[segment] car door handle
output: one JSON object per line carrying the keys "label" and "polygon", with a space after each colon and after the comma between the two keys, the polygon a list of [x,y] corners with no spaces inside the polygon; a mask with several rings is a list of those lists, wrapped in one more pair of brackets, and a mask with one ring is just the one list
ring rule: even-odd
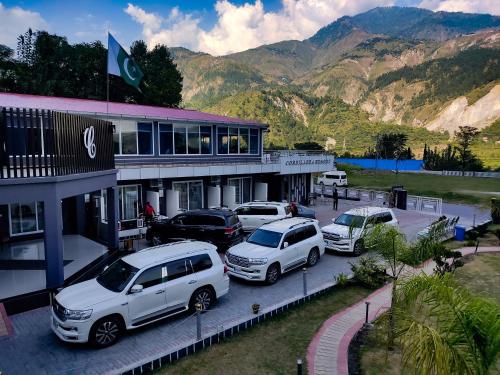
{"label": "car door handle", "polygon": [[191,282],[190,280],[188,284],[193,284],[197,282],[197,280],[191,280]]}
{"label": "car door handle", "polygon": [[154,293],[156,294],[161,294],[165,292],[165,290],[158,290],[158,291]]}

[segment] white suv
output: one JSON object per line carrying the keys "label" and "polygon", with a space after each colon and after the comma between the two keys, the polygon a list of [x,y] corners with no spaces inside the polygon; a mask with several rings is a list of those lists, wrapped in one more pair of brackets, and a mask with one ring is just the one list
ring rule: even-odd
{"label": "white suv", "polygon": [[363,236],[373,225],[381,223],[394,226],[398,226],[398,222],[392,210],[387,208],[375,207],[364,207],[349,210],[333,220],[333,224],[328,225],[321,228],[325,240],[326,248],[344,252],[351,252],[358,257],[364,250]]}
{"label": "white suv", "polygon": [[61,340],[68,342],[90,342],[100,347],[113,345],[125,329],[133,329],[144,325],[194,308],[195,304],[199,303],[203,309],[207,309],[220,297],[229,292],[229,278],[215,246],[204,242],[192,241],[183,241],[149,248],[122,258],[113,263],[96,278],[64,288],[54,299],[51,322],[52,329]]}
{"label": "white suv", "polygon": [[259,227],[264,224],[283,218],[292,216],[291,209],[289,203],[269,202],[260,202],[257,201],[245,203],[235,208],[234,211],[238,216],[244,231],[251,231]]}
{"label": "white suv", "polygon": [[236,277],[248,280],[265,281],[269,284],[275,283],[281,274],[305,264],[313,267],[324,253],[325,245],[317,220],[301,218],[286,218],[262,226],[253,232],[246,241],[232,247],[226,252],[225,259],[230,275]]}

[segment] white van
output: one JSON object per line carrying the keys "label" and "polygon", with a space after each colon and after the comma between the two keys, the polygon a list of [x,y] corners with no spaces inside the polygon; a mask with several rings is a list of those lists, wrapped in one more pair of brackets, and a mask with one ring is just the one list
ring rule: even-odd
{"label": "white van", "polygon": [[336,170],[338,171],[334,171],[324,172],[319,178],[318,176],[317,184],[325,186],[347,186],[348,184],[346,173],[346,172]]}

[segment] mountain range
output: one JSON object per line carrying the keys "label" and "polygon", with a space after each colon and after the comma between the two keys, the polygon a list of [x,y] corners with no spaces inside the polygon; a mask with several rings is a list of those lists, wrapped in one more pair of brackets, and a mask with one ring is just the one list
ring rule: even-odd
{"label": "mountain range", "polygon": [[[350,17],[343,17],[324,27],[311,37],[303,41],[288,40],[220,57],[179,48],[170,48],[174,60],[183,75],[183,102],[185,106],[223,114],[256,119],[270,124],[267,146],[293,146],[297,142],[316,141],[335,151],[361,152],[371,145],[373,135],[383,129],[394,129],[407,132],[414,147],[421,148],[424,143],[444,144],[462,124],[482,129],[489,128],[500,118],[500,17],[491,15],[442,12],[406,7],[383,7]],[[489,146],[500,140],[499,134],[489,131],[490,136],[482,139]],[[500,160],[498,145],[492,147],[491,157]]]}

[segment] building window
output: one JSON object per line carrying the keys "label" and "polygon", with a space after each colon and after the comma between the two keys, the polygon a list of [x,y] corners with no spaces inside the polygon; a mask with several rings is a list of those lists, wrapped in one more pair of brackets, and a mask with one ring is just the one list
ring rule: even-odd
{"label": "building window", "polygon": [[179,193],[179,208],[183,210],[188,210],[199,209],[203,208],[203,183],[200,179],[196,181],[173,182],[173,190],[180,192]]}
{"label": "building window", "polygon": [[115,154],[124,155],[153,155],[152,123],[148,122],[130,123],[132,122],[125,122],[115,126],[115,132],[113,136]]}
{"label": "building window", "polygon": [[44,229],[44,223],[43,202],[31,202],[29,203],[15,203],[9,204],[10,232],[11,236],[42,232]]}
{"label": "building window", "polygon": [[250,154],[259,154],[260,143],[259,142],[259,130],[257,129],[250,129],[250,142],[249,140],[250,146]]}
{"label": "building window", "polygon": [[173,138],[172,125],[170,124],[166,124],[160,123],[159,126],[159,153],[162,154],[173,154]]}
{"label": "building window", "polygon": [[245,177],[241,178],[232,178],[228,179],[228,184],[235,187],[235,203],[238,204],[249,202],[252,200],[252,193],[251,195],[252,187],[252,179],[249,177]]}
{"label": "building window", "polygon": [[105,189],[101,189],[101,201],[100,206],[101,222],[106,224],[108,223],[107,208],[108,201],[107,196],[107,190]]}
{"label": "building window", "polygon": [[217,148],[218,154],[259,154],[259,129],[254,129],[231,127],[217,127],[217,137],[218,143]]}
{"label": "building window", "polygon": [[150,155],[154,153],[152,147],[153,143],[152,132],[152,123],[137,123],[138,144],[138,148],[139,154],[146,155]]}
{"label": "building window", "polygon": [[[176,155],[183,155],[187,154],[191,155],[208,154],[212,154],[211,140],[212,136],[211,135],[212,128],[209,126],[187,125],[176,124],[173,128],[173,150]],[[163,151],[170,149],[165,145],[170,145],[171,140],[169,138],[169,128],[166,126],[161,126],[167,124],[160,124],[160,154],[169,154]]]}
{"label": "building window", "polygon": [[136,219],[139,215],[139,209],[141,201],[140,185],[131,185],[127,186],[119,186],[119,210],[120,220],[129,220]]}
{"label": "building window", "polygon": [[218,142],[218,154],[227,154],[228,152],[228,128],[226,127],[217,127],[217,131],[218,137],[217,136]]}

